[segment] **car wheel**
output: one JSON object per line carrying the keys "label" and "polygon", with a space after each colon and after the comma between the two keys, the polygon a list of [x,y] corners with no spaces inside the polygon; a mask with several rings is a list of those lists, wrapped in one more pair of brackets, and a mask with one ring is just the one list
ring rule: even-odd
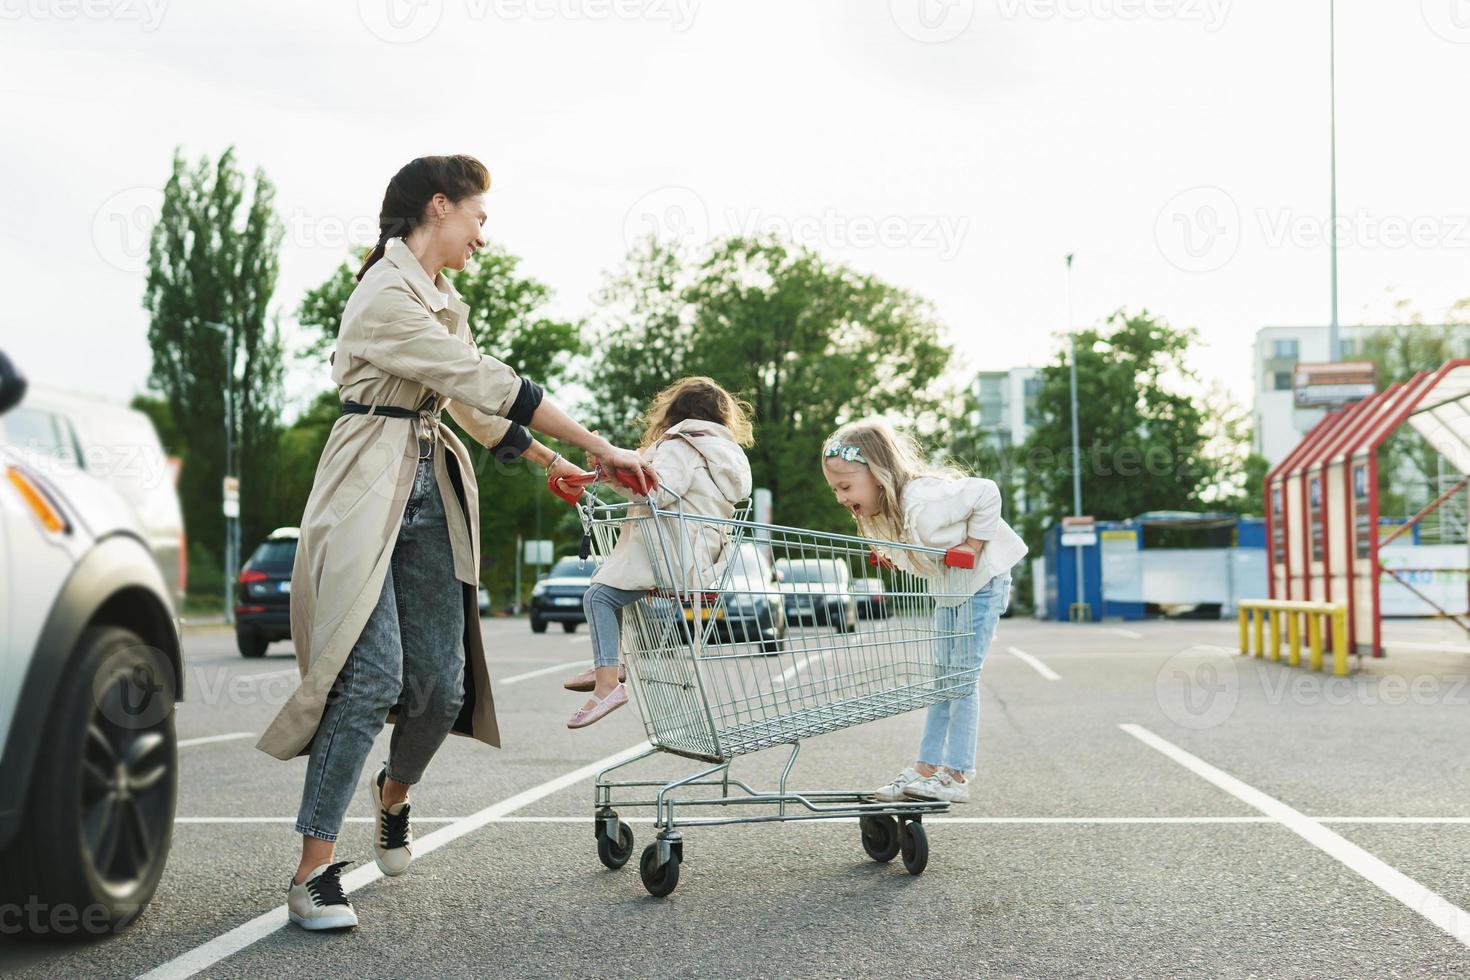
{"label": "car wheel", "polygon": [[533,615],[530,620],[531,629],[535,633],[541,634],[546,632],[547,628],[547,622]]}
{"label": "car wheel", "polygon": [[[0,889],[9,901],[35,901],[54,912],[43,922],[26,922],[22,927],[42,938],[65,939],[117,930],[133,920],[151,899],[163,871],[170,847],[177,794],[177,750],[173,712],[176,687],[170,663],[131,631],[111,626],[87,629],[82,636],[41,733],[35,772],[17,839],[0,858]],[[57,913],[69,910],[64,926]]]}
{"label": "car wheel", "polygon": [[237,648],[241,656],[248,658],[258,658],[264,656],[269,644],[267,639],[253,630],[237,630]]}
{"label": "car wheel", "polygon": [[564,632],[570,634],[576,632],[578,624],[575,622],[563,622],[562,625]]}

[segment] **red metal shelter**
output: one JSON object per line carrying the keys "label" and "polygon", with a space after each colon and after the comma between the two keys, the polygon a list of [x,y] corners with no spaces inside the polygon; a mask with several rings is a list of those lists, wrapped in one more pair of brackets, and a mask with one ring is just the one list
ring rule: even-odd
{"label": "red metal shelter", "polygon": [[1342,602],[1347,606],[1349,651],[1382,656],[1379,587],[1382,570],[1378,549],[1431,512],[1469,480],[1445,493],[1384,540],[1379,534],[1378,448],[1406,420],[1463,474],[1470,474],[1470,360],[1459,358],[1323,417],[1264,479],[1269,563],[1268,585],[1271,598]]}

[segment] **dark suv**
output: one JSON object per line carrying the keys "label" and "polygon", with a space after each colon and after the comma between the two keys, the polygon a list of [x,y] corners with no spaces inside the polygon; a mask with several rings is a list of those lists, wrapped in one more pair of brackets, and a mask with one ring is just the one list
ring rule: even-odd
{"label": "dark suv", "polygon": [[533,588],[530,606],[530,621],[532,630],[537,633],[545,632],[549,622],[560,622],[565,632],[575,632],[578,624],[585,622],[582,601],[596,567],[591,559],[581,559],[575,556],[567,556],[558,560],[546,576],[540,579]]}
{"label": "dark suv", "polygon": [[235,607],[237,647],[242,656],[252,658],[264,656],[270,641],[291,639],[290,618],[291,577],[300,530],[293,528],[280,528],[258,546],[239,574]]}

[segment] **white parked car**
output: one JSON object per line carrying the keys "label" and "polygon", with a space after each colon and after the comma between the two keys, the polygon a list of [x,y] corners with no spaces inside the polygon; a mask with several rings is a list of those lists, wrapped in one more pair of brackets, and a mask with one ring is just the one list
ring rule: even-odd
{"label": "white parked car", "polygon": [[[116,929],[131,921],[152,897],[169,852],[177,789],[174,701],[180,696],[181,652],[171,583],[166,581],[132,508],[109,485],[76,467],[46,467],[0,440],[0,793],[0,907],[18,910],[4,925],[51,937],[84,936]],[[0,412],[13,406],[24,387],[0,353]]]}
{"label": "white parked car", "polygon": [[22,402],[0,420],[0,440],[28,455],[35,454],[43,468],[78,468],[109,484],[130,507],[162,573],[170,585],[176,605],[181,607],[187,578],[187,549],[181,506],[178,498],[176,461],[167,456],[148,415],[107,399],[30,385]]}

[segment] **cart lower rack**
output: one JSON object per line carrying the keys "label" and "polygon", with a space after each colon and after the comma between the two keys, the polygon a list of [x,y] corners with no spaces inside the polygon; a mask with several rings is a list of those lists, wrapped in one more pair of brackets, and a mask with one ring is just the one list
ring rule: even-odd
{"label": "cart lower rack", "polygon": [[[611,869],[629,862],[635,849],[631,828],[618,817],[624,809],[653,808],[657,838],[643,850],[639,867],[644,886],[657,897],[675,889],[684,855],[683,827],[856,817],[863,847],[874,860],[886,862],[900,856],[910,874],[921,874],[929,857],[922,817],[947,810],[948,802],[911,799],[879,801],[867,790],[793,790],[787,785],[803,740],[975,693],[980,668],[969,617],[973,555],[748,521],[748,504],[727,520],[685,514],[678,496],[663,489],[651,497],[608,502],[587,491],[576,502],[592,550],[600,559],[610,553],[621,535],[639,535],[651,556],[657,587],[622,612],[622,656],[651,748],[598,774],[595,787],[594,826],[600,860]],[[774,790],[760,791],[729,771],[735,757],[780,745],[790,749]],[[680,779],[622,778],[624,769],[662,754],[708,763]]]}

